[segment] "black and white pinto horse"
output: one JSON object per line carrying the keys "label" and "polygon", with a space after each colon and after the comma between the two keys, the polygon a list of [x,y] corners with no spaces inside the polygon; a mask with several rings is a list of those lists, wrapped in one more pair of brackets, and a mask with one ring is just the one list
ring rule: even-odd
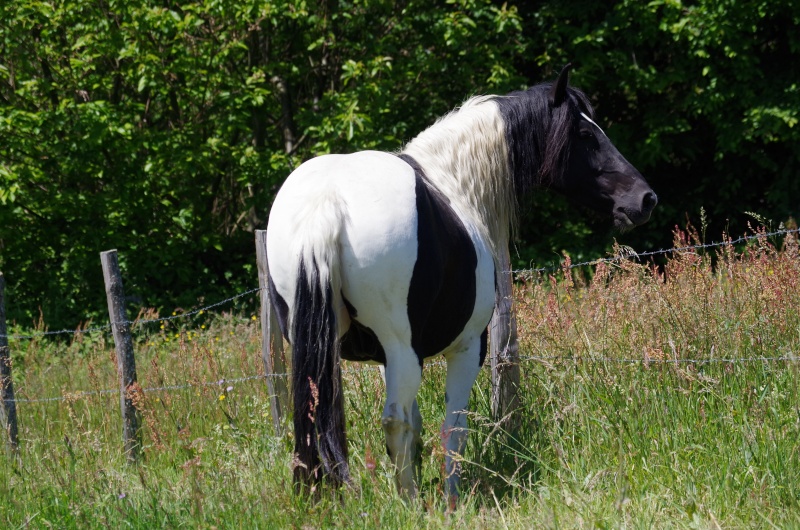
{"label": "black and white pinto horse", "polygon": [[326,155],[307,161],[289,176],[274,200],[268,224],[268,255],[271,295],[284,335],[292,345],[295,444],[294,481],[309,484],[325,477],[336,485],[350,481],[339,359],[384,364],[386,398],[382,419],[388,452],[396,468],[396,484],[402,494],[415,497],[422,420],[416,402],[424,359],[441,354],[446,361],[446,414],[441,433],[445,453],[446,493],[454,498],[458,493],[459,459],[466,442],[466,409],[471,389],[487,351],[487,325],[493,312],[498,258],[507,246],[519,196],[535,187],[548,186],[613,218],[618,229],[625,230],[647,221],[658,199],[639,172],[623,157],[593,119],[593,111],[585,94],[568,86],[566,67],[555,82],[502,96],[476,96],[423,132],[397,154],[369,151],[345,155]]}

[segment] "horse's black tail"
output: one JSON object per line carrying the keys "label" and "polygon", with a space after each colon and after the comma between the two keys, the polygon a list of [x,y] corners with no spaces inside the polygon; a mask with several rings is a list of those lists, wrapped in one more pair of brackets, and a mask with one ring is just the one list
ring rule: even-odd
{"label": "horse's black tail", "polygon": [[294,424],[295,436],[294,478],[296,485],[312,485],[326,477],[335,485],[349,482],[349,473],[340,365],[341,351],[334,305],[334,292],[331,282],[330,262],[319,267],[315,259],[311,260],[311,271],[306,270],[305,260],[301,259],[296,287],[292,325]]}

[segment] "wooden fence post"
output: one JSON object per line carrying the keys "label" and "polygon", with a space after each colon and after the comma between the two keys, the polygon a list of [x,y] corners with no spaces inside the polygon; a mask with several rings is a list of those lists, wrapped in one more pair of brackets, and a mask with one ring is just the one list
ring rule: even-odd
{"label": "wooden fence post", "polygon": [[286,372],[286,362],[283,341],[276,314],[269,295],[269,270],[267,256],[267,232],[263,230],[256,230],[255,234],[261,305],[262,354],[265,370],[267,388],[270,395],[271,412],[276,435],[280,436],[282,432],[282,412],[287,405],[289,398]]}
{"label": "wooden fence post", "polygon": [[124,450],[129,462],[135,462],[139,459],[141,448],[141,438],[139,413],[134,405],[134,397],[136,392],[140,391],[137,380],[133,343],[130,331],[130,323],[127,319],[125,305],[125,298],[123,284],[119,268],[116,249],[100,253],[105,285],[109,313],[116,349],[117,368],[120,382],[120,400],[123,424],[123,436]]}
{"label": "wooden fence post", "polygon": [[10,449],[16,453],[18,447],[18,431],[16,405],[12,380],[10,350],[8,344],[4,295],[5,281],[2,272],[0,272],[0,398],[2,402],[0,409],[0,420],[7,435],[7,442]]}
{"label": "wooden fence post", "polygon": [[490,357],[492,373],[492,400],[491,404],[493,416],[496,422],[511,412],[510,425],[519,425],[519,401],[518,390],[520,382],[520,373],[516,319],[513,309],[513,278],[511,272],[509,252],[507,248],[501,257],[496,274],[497,282],[495,310],[490,325]]}

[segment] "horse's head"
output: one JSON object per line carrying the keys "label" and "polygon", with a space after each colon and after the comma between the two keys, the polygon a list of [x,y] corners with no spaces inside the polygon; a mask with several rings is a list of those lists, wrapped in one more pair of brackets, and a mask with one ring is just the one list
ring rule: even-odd
{"label": "horse's head", "polygon": [[[624,232],[647,221],[658,201],[656,195],[636,168],[624,158],[599,126],[593,120],[593,111],[585,95],[578,90],[567,87],[569,65],[562,70],[557,80],[549,89],[549,101],[551,113],[551,135],[561,135],[561,138],[551,138],[557,145],[558,149],[551,166],[559,175],[551,178],[552,186],[572,200],[587,206],[604,215],[611,214],[616,228]],[[548,169],[546,156],[544,170]]]}

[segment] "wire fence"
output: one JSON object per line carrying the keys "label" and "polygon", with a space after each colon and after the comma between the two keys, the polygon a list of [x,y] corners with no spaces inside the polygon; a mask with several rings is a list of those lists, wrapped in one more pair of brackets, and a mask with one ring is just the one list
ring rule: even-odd
{"label": "wire fence", "polygon": [[[570,362],[579,363],[586,362],[612,364],[675,365],[685,364],[700,365],[708,364],[771,363],[778,362],[797,363],[800,358],[794,351],[785,355],[769,357],[707,358],[615,358],[596,356],[528,356],[519,358],[520,363],[530,361],[547,363]],[[784,229],[770,232],[762,232],[725,241],[649,251],[638,253],[632,251],[621,255],[570,264],[567,269],[596,265],[602,263],[615,263],[628,259],[639,259],[659,255],[682,252],[691,252],[735,245],[752,241],[800,233],[800,229]],[[290,373],[255,375],[205,382],[142,388],[142,392],[152,392],[175,391],[199,387],[216,386],[226,386],[248,381],[290,377]],[[183,319],[209,311],[260,291],[262,288],[254,288],[212,304],[176,315],[149,319],[139,319],[125,322],[133,326],[142,326],[154,323],[160,323]],[[105,325],[70,330],[42,331],[26,334],[9,334],[0,336],[14,340],[28,340],[48,336],[69,334],[70,335],[109,331],[113,327],[110,323]],[[120,394],[120,389],[103,389],[97,390],[71,392],[67,395],[39,398],[16,398],[5,402],[28,403],[38,403],[55,402],[106,394]],[[550,267],[523,269],[516,269],[504,272],[512,274],[528,274],[554,272],[562,270],[563,264]],[[343,370],[345,373],[379,370],[375,365]],[[426,366],[444,365],[444,361],[427,362]]]}
{"label": "wire fence", "polygon": [[[235,300],[252,294],[261,290],[261,288],[255,288],[203,307],[176,315],[151,319],[139,319],[132,321],[126,321],[125,324],[142,326],[148,324],[187,318],[227,304]],[[112,329],[112,323],[104,325],[70,330],[65,329],[54,331],[43,331],[26,334],[16,334],[0,335],[0,338],[4,336],[9,339],[22,340],[28,340],[46,336],[62,335],[67,334],[72,335],[108,331]]]}
{"label": "wire fence", "polygon": [[[800,233],[800,228],[752,234],[725,241],[691,245],[680,247],[647,251],[638,253],[627,247],[628,251],[616,256],[597,259],[570,264],[567,269],[598,265],[602,263],[616,263],[629,259],[640,259],[664,254],[695,251],[735,245],[755,240],[760,240]],[[259,292],[261,288],[257,287],[244,292],[206,306],[176,315],[151,319],[140,319],[124,322],[130,325],[143,325],[187,318],[227,304],[240,298]],[[54,331],[42,331],[25,334],[14,334],[0,335],[11,340],[28,340],[45,336],[63,335],[67,334],[71,335],[107,331],[111,329],[112,323],[104,325],[77,329],[66,329]],[[513,269],[502,273],[519,275],[539,273],[555,272],[563,269],[563,265],[554,265],[548,267],[521,269]]]}
{"label": "wire fence", "polygon": [[[546,356],[524,356],[519,358],[519,363],[536,362],[548,364],[563,363],[579,364],[583,363],[637,365],[706,365],[760,363],[800,363],[800,355],[790,353],[782,356],[772,356],[704,358],[616,358],[600,356],[566,356],[562,355]],[[186,390],[201,387],[227,387],[244,382],[274,378],[288,378],[292,374],[287,372],[278,374],[263,374],[231,378],[225,378],[213,381],[142,388],[141,392],[150,393]],[[39,398],[17,398],[5,402],[28,403],[43,403],[65,401],[109,394],[119,394],[121,390],[118,388],[71,392],[67,395]],[[379,371],[380,367],[372,365],[361,366],[361,367],[342,370],[343,374]],[[426,368],[447,365],[443,359],[424,363]]]}
{"label": "wire fence", "polygon": [[[759,233],[725,241],[690,245],[665,249],[647,251],[638,253],[628,247],[623,247],[626,251],[619,255],[613,257],[603,258],[570,264],[569,269],[606,263],[616,263],[628,259],[641,259],[665,254],[706,250],[721,247],[727,247],[755,240],[761,240],[793,234],[800,232],[800,228],[794,229],[784,229],[776,231]],[[513,274],[528,274],[553,272],[563,269],[559,264],[549,267],[522,269],[516,269],[505,272]]]}

